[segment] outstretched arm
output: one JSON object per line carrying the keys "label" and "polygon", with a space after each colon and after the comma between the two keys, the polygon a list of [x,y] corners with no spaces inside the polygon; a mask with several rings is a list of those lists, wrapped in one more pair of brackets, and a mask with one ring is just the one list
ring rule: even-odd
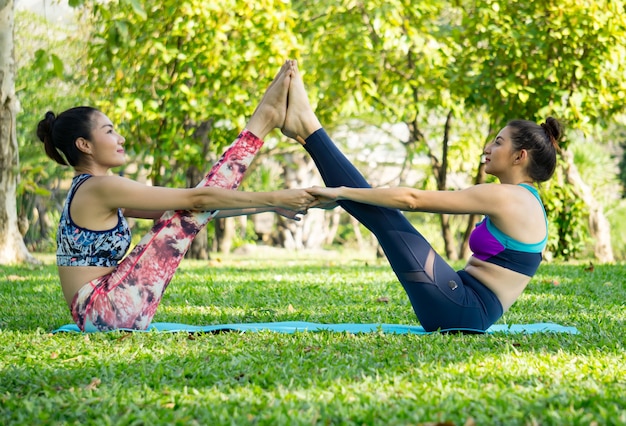
{"label": "outstretched arm", "polygon": [[463,214],[479,214],[496,215],[501,213],[501,206],[507,194],[503,184],[483,184],[456,191],[431,191],[405,187],[384,188],[314,187],[307,190],[311,195],[317,196],[321,203],[325,200],[346,200],[384,207],[393,208],[405,211],[416,211],[436,213]]}
{"label": "outstretched arm", "polygon": [[[306,211],[297,211],[275,207],[269,207],[265,208],[232,209],[222,210],[218,210],[218,212],[215,216],[215,218],[223,218],[257,214],[266,212],[270,212],[278,214],[284,217],[298,221],[301,220],[300,214],[306,214]],[[166,212],[163,210],[146,210],[124,209],[124,214],[127,218],[148,219],[157,220]]]}
{"label": "outstretched arm", "polygon": [[302,189],[289,189],[267,192],[250,192],[212,187],[201,187],[181,189],[148,186],[119,176],[95,176],[84,183],[89,186],[89,190],[83,193],[83,197],[92,198],[95,205],[100,205],[109,210],[120,208],[128,209],[131,213],[137,211],[192,210],[201,211],[258,208],[264,208],[269,209],[279,207],[296,211],[300,211],[316,205],[315,198]]}

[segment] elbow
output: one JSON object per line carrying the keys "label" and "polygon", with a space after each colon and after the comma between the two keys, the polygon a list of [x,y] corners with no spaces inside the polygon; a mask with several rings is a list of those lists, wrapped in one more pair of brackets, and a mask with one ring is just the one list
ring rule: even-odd
{"label": "elbow", "polygon": [[420,202],[418,193],[412,191],[408,193],[403,198],[401,202],[403,206],[403,210],[408,211],[419,211]]}
{"label": "elbow", "polygon": [[215,202],[214,197],[208,194],[198,191],[193,191],[190,195],[188,201],[189,209],[191,210],[200,211],[215,210],[215,205],[214,207]]}

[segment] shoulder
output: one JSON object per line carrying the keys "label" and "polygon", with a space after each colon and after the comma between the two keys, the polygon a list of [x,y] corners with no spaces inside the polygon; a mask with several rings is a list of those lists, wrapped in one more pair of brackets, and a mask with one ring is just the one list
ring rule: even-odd
{"label": "shoulder", "polygon": [[545,214],[541,200],[537,198],[535,194],[525,187],[520,185],[504,184],[494,185],[494,211],[490,216],[493,222],[502,229],[509,228],[506,232],[511,235],[510,228],[505,224],[510,224],[517,227],[524,224],[527,226],[534,226],[545,221]]}
{"label": "shoulder", "polygon": [[485,202],[496,203],[507,199],[514,195],[515,191],[515,186],[511,185],[495,183],[485,183],[473,185],[467,188],[456,191],[458,193],[466,197],[470,197]]}
{"label": "shoulder", "polygon": [[466,202],[474,206],[474,211],[480,213],[493,217],[497,217],[503,215],[509,215],[520,210],[523,206],[527,205],[528,200],[534,198],[529,191],[517,185],[494,183],[486,183],[484,184],[478,184],[459,191],[462,197],[467,200]]}
{"label": "shoulder", "polygon": [[477,184],[467,188],[463,191],[471,191],[477,193],[486,193],[494,195],[501,195],[510,194],[515,191],[519,188],[517,185],[497,183],[485,183],[481,184]]}
{"label": "shoulder", "polygon": [[100,191],[123,190],[126,188],[131,188],[135,189],[141,187],[146,187],[148,186],[128,178],[116,175],[108,175],[106,176],[93,176],[84,184],[89,184],[92,190]]}
{"label": "shoulder", "polygon": [[523,198],[527,196],[532,196],[530,191],[518,185],[494,183],[487,183],[483,184],[478,184],[460,191],[476,197],[496,203],[499,202],[510,202],[516,199]]}
{"label": "shoulder", "polygon": [[85,189],[81,195],[86,200],[105,205],[110,208],[121,207],[120,202],[125,202],[125,200],[142,197],[147,197],[151,187],[147,185],[122,176],[114,175],[107,175],[105,176],[94,176],[85,181],[82,186]]}

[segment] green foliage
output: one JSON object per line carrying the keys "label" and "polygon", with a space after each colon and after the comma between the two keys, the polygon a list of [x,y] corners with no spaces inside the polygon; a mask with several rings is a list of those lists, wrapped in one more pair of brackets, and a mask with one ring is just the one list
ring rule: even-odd
{"label": "green foliage", "polygon": [[626,259],[626,199],[621,199],[619,203],[613,206],[609,209],[607,209],[607,218],[609,221],[611,229],[612,240],[611,241],[614,254],[617,259]]}
{"label": "green foliage", "polygon": [[549,223],[549,236],[546,251],[556,258],[566,260],[575,259],[582,253],[589,242],[588,225],[588,211],[585,204],[571,186],[564,184],[561,171],[557,170],[556,176],[541,188],[541,192]]}
{"label": "green foliage", "polygon": [[[74,0],[71,5],[85,5],[90,14],[77,28],[59,28],[49,23],[37,22],[44,31],[19,26],[38,18],[18,16],[19,50],[18,94],[26,108],[17,120],[23,171],[19,210],[32,216],[35,191],[48,191],[54,198],[64,171],[45,164],[40,144],[32,144],[34,127],[46,109],[58,110],[81,103],[94,103],[106,112],[127,138],[127,150],[140,165],[130,163],[123,173],[148,175],[155,184],[190,184],[183,179],[192,170],[205,170],[244,125],[272,76],[286,57],[298,57],[314,105],[323,123],[330,128],[354,118],[366,124],[406,123],[410,136],[402,141],[408,164],[425,154],[431,159],[432,172],[423,185],[433,185],[437,173],[460,172],[468,179],[476,175],[477,159],[485,141],[511,117],[543,120],[546,115],[555,115],[573,128],[589,129],[594,122],[603,126],[623,108],[626,18],[622,1],[508,2],[493,0],[486,2],[386,1],[322,0],[317,2],[268,0],[207,2],[198,0],[154,2],[118,0],[101,4]],[[584,221],[584,209],[576,208],[560,219],[563,226],[574,225],[574,247],[554,248],[557,253],[579,253],[584,235],[577,226]],[[554,211],[568,199],[550,200],[551,196],[570,197],[571,188],[544,193]],[[449,144],[443,145],[445,117],[453,112]],[[559,230],[557,243],[566,243]]]}
{"label": "green foliage", "polygon": [[297,46],[292,31],[296,23],[287,3],[275,0],[251,2],[236,0],[209,3],[200,0],[170,1],[157,3],[121,0],[94,5],[93,21],[95,28],[90,47],[91,84],[100,100],[99,105],[122,129],[129,152],[144,165],[154,183],[160,184],[167,182],[183,183],[184,170],[191,166],[204,170],[209,161],[236,137],[259,101],[263,92],[285,59],[291,55]]}
{"label": "green foliage", "polygon": [[[553,322],[578,328],[580,334],[404,335],[373,333],[355,335],[334,332],[185,334],[151,333],[49,334],[55,328],[72,321],[59,287],[55,269],[48,261],[41,267],[0,267],[0,304],[0,420],[3,425],[46,424],[267,424],[278,425],[343,424],[469,424],[614,425],[626,423],[624,403],[626,371],[621,367],[626,361],[623,302],[626,298],[625,265],[597,266],[592,271],[581,264],[543,264],[529,287],[499,323]],[[404,293],[386,262],[379,263],[371,256],[332,252],[312,258],[286,252],[275,258],[222,258],[212,263],[184,261],[159,307],[155,320],[199,324],[304,320],[323,323],[377,323],[418,324]]]}
{"label": "green foliage", "polygon": [[[622,99],[626,88],[624,58],[626,51],[623,41],[626,34],[626,14],[623,2],[603,1],[527,2],[493,0],[485,3],[461,2],[464,13],[453,33],[460,49],[457,53],[457,68],[450,69],[452,86],[458,89],[467,107],[487,108],[492,131],[502,127],[509,119],[522,118],[541,122],[548,116],[556,116],[570,128],[592,130],[592,124],[604,123],[623,109]],[[587,213],[575,190],[562,181],[548,184],[552,190],[543,193],[556,232],[552,233],[550,248],[556,255],[570,258],[581,252],[586,242],[583,224]],[[570,139],[564,139],[560,145],[566,149]]]}
{"label": "green foliage", "polygon": [[425,1],[417,3],[402,0],[357,2],[346,0],[319,2],[318,7],[311,10],[304,1],[295,6],[300,15],[312,23],[301,34],[303,41],[308,47],[306,69],[319,68],[324,73],[317,72],[316,85],[319,91],[317,98],[324,111],[338,99],[353,107],[345,112],[366,114],[373,112],[381,121],[410,123],[420,114],[422,121],[432,108],[451,108],[448,86],[443,75],[449,60],[444,29],[440,24],[440,16],[446,3]]}
{"label": "green foliage", "polygon": [[626,116],[621,115],[616,118],[615,122],[610,124],[606,130],[602,135],[602,137],[610,141],[614,142],[615,155],[618,162],[618,178],[622,187],[621,196],[622,198],[626,198]]}
{"label": "green foliage", "polygon": [[302,35],[304,44],[310,47],[304,61],[324,70],[321,74],[314,71],[314,98],[317,102],[317,112],[323,123],[344,122],[356,116],[360,119],[354,131],[362,131],[361,122],[381,127],[389,123],[405,125],[408,132],[398,140],[404,151],[404,158],[397,159],[404,169],[393,184],[407,184],[409,170],[418,167],[419,161],[425,157],[429,159],[427,177],[419,186],[426,186],[435,181],[434,188],[450,188],[456,184],[447,181],[447,175],[452,169],[456,173],[474,176],[485,135],[467,130],[475,128],[468,117],[480,116],[480,110],[466,111],[461,97],[455,95],[455,90],[450,81],[449,70],[455,68],[455,41],[450,35],[450,20],[454,19],[454,9],[446,2],[422,1],[417,3],[403,0],[358,2],[347,1],[322,1],[314,11],[296,6],[301,16],[310,17],[312,24]]}
{"label": "green foliage", "polygon": [[31,250],[43,250],[53,246],[56,226],[51,225],[64,195],[60,190],[63,179],[69,175],[70,170],[57,164],[46,156],[42,145],[35,134],[37,124],[48,110],[58,113],[77,104],[90,103],[85,88],[81,86],[84,76],[83,70],[80,65],[84,49],[83,34],[81,30],[51,23],[38,15],[26,12],[20,12],[16,14],[15,38],[19,47],[16,51],[17,72],[16,83],[16,93],[22,107],[17,117],[17,132],[20,160],[20,178],[17,190],[18,215],[30,225],[24,241]]}
{"label": "green foliage", "polygon": [[618,100],[625,96],[624,69],[626,50],[623,43],[626,32],[626,12],[621,1],[588,1],[570,0],[558,2],[491,1],[484,3],[460,2],[464,9],[463,18],[454,32],[463,54],[458,56],[460,69],[450,70],[457,73],[452,78],[453,85],[466,94],[466,102],[471,106],[487,107],[497,128],[513,117],[542,120],[548,115],[554,115],[576,127],[585,126],[589,123],[605,120],[623,109],[623,103]]}
{"label": "green foliage", "polygon": [[622,152],[622,156],[619,162],[619,172],[618,176],[620,180],[622,187],[622,198],[626,198],[626,143],[621,143]]}

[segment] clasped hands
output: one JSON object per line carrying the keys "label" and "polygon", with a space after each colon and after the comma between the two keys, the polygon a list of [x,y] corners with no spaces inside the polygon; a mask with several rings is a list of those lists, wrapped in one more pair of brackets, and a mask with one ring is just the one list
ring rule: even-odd
{"label": "clasped hands", "polygon": [[337,199],[339,197],[338,188],[323,187],[314,186],[304,190],[315,198],[307,205],[305,209],[298,211],[291,210],[283,208],[276,208],[275,212],[285,217],[299,222],[301,219],[300,215],[306,215],[309,208],[316,208],[326,210],[330,210],[335,208],[338,206]]}

